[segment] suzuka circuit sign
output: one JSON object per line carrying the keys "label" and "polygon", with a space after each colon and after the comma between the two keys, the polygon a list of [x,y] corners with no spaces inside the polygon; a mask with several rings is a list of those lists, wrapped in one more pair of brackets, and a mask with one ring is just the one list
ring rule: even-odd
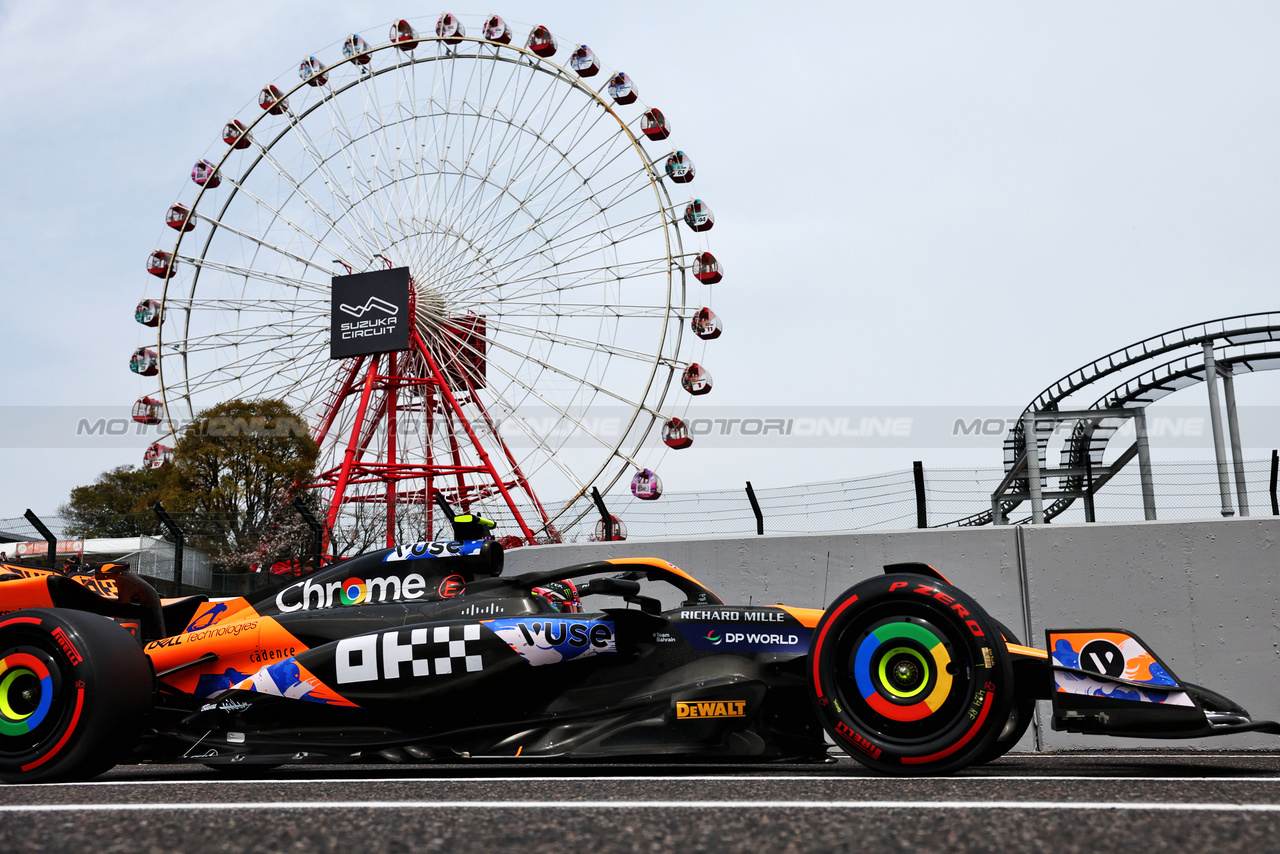
{"label": "suzuka circuit sign", "polygon": [[333,277],[332,282],[331,307],[331,359],[409,349],[410,324],[409,296],[410,282],[408,267]]}

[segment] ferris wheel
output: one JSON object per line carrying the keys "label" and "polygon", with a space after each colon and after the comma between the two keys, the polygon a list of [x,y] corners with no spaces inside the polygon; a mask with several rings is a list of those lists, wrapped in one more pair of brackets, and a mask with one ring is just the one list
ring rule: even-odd
{"label": "ferris wheel", "polygon": [[[672,124],[659,109],[645,107],[629,74],[605,68],[587,44],[563,44],[545,27],[517,29],[495,15],[469,23],[448,12],[433,22],[396,21],[383,44],[355,33],[265,87],[193,169],[185,196],[168,210],[165,222],[177,239],[149,255],[146,269],[164,284],[139,304],[134,317],[155,334],[132,354],[131,370],[154,381],[134,405],[134,418],[168,434],[145,452],[147,465],[163,465],[176,438],[199,411],[228,399],[279,398],[303,415],[322,450],[317,485],[326,491],[329,528],[359,522],[385,525],[387,540],[447,532],[441,507],[493,518],[511,542],[556,542],[593,511],[588,496],[631,474],[633,495],[648,500],[662,494],[654,455],[693,443],[682,415],[692,397],[711,391],[711,376],[692,346],[719,336],[723,328],[704,287],[721,280],[721,267],[705,243],[715,218],[708,203],[693,195],[693,158],[668,142]],[[331,359],[331,295],[338,277],[399,268],[408,271],[409,345],[396,351]],[[394,306],[369,303],[342,310],[390,313]]]}

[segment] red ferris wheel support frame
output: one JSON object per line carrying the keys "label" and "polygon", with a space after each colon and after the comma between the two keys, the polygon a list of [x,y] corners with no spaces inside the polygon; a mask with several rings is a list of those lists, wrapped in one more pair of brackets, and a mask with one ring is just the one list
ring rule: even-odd
{"label": "red ferris wheel support frame", "polygon": [[[541,519],[541,527],[554,537],[547,513],[497,429],[466,371],[455,371],[452,378],[463,387],[455,389],[417,328],[410,330],[410,350],[350,357],[340,373],[315,432],[317,444],[324,444],[347,401],[358,395],[358,403],[340,463],[318,474],[312,486],[332,489],[325,524],[325,540],[329,539],[344,504],[386,501],[386,546],[395,546],[397,503],[424,504],[429,535],[437,495],[452,497],[465,514],[473,501],[499,494],[519,526],[521,544],[536,544],[536,536],[512,493],[523,491]],[[425,460],[405,460],[397,448],[397,420],[405,408],[400,399],[403,391],[415,392],[421,402],[409,405],[425,413],[428,436]],[[511,470],[504,479],[462,408],[463,400],[477,408]],[[436,460],[432,444],[437,417],[443,418],[449,446],[447,459]],[[385,460],[368,459],[369,445],[381,429],[387,437]],[[358,495],[349,494],[349,487],[382,484],[381,497],[366,491]],[[402,481],[423,481],[423,487],[405,491]],[[478,462],[464,462],[464,450],[468,444]],[[413,362],[427,367],[411,375],[404,369]],[[453,485],[442,488],[436,484],[440,479]]]}

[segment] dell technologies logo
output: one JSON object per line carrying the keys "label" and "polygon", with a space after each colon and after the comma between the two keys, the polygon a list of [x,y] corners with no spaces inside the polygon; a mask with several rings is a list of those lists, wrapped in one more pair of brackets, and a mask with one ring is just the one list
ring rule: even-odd
{"label": "dell technologies logo", "polygon": [[408,349],[409,344],[409,324],[402,319],[409,314],[409,268],[402,268],[334,277],[332,284],[331,313],[331,359]]}

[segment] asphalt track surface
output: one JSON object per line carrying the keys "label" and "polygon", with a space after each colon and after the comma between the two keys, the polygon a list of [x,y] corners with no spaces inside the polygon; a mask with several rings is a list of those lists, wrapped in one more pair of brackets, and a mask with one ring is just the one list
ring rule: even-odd
{"label": "asphalt track surface", "polygon": [[306,766],[280,769],[254,779],[233,778],[197,765],[119,767],[91,783],[0,787],[0,851],[193,852],[213,851],[400,852],[593,852],[1034,851],[1073,852],[1128,851],[1280,851],[1280,754],[1162,753],[1019,754],[953,777],[904,779],[873,776],[847,758],[826,765],[712,766],[495,764]]}

